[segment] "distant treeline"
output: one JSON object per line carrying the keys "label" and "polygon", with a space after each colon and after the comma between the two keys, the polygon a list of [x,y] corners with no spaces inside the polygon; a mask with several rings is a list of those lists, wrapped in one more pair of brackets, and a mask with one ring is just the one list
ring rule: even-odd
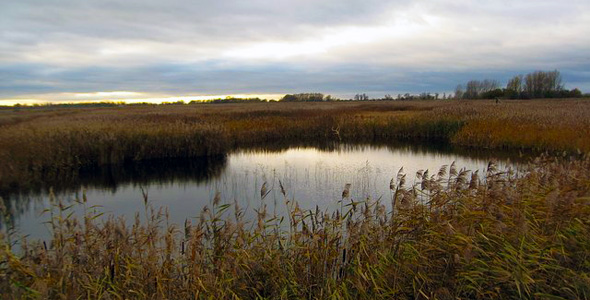
{"label": "distant treeline", "polygon": [[74,103],[70,102],[60,103],[48,103],[22,104],[18,103],[13,105],[2,105],[0,100],[0,111],[15,110],[13,111],[28,110],[50,110],[64,108],[107,108],[129,106],[141,106],[150,105],[154,106],[158,104],[152,103],[136,103],[114,102],[103,101],[101,102],[92,102]]}
{"label": "distant treeline", "polygon": [[492,99],[497,98],[520,99],[545,98],[578,98],[583,96],[582,92],[577,88],[570,90],[565,89],[560,72],[556,70],[553,71],[537,71],[524,75],[517,75],[510,79],[505,88],[501,88],[500,83],[496,80],[486,79],[482,81],[476,80],[471,80],[467,82],[465,86],[459,84],[455,90],[455,99]]}
{"label": "distant treeline", "polygon": [[288,94],[281,98],[280,101],[289,102],[316,102],[331,101],[338,100],[331,97],[333,96],[329,95],[325,95],[321,93],[300,93],[296,94]]}
{"label": "distant treeline", "polygon": [[387,94],[380,98],[371,98],[365,93],[359,93],[350,99],[340,99],[329,95],[325,95],[321,93],[308,93],[288,94],[281,98],[280,101],[289,102],[317,102],[340,101],[379,101],[402,100],[427,100],[452,99],[451,94],[447,95],[446,93],[430,93],[425,92],[418,94],[412,94],[408,93],[404,94],[398,94],[396,98],[389,94]]}
{"label": "distant treeline", "polygon": [[0,110],[19,109],[31,109],[40,108],[38,109],[67,107],[70,108],[92,108],[111,107],[134,106],[148,106],[167,105],[206,104],[229,103],[249,103],[272,102],[276,102],[276,100],[269,100],[257,98],[240,98],[226,97],[228,98],[223,98],[207,100],[191,100],[189,103],[182,100],[171,102],[154,103],[146,102],[128,103],[120,101],[116,102],[110,102],[106,101],[100,102],[94,102],[74,103],[70,102],[60,103],[26,104],[20,104],[18,103],[12,106],[4,106],[0,105]]}
{"label": "distant treeline", "polygon": [[227,97],[225,98],[214,99],[208,100],[193,100],[188,103],[189,104],[198,104],[219,103],[256,103],[274,101],[276,100],[271,100],[261,99],[257,97],[255,98],[241,98]]}

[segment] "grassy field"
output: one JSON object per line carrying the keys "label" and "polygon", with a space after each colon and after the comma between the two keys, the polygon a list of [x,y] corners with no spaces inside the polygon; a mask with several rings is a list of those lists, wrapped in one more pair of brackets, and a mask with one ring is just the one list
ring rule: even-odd
{"label": "grassy field", "polygon": [[532,149],[544,151],[590,152],[590,101],[578,100],[530,100],[526,101],[504,101],[498,105],[491,101],[411,101],[316,103],[279,103],[175,105],[161,106],[129,106],[109,108],[43,108],[0,111],[0,189],[34,185],[44,177],[67,176],[82,166],[91,166],[159,158],[181,158],[224,154],[236,149],[278,144],[313,142],[380,143],[398,140],[442,141],[473,148],[491,148]]}
{"label": "grassy field", "polygon": [[[73,207],[56,199],[51,210],[53,239],[45,242],[21,242],[21,251],[13,251],[11,244],[18,238],[3,231],[0,244],[0,298],[192,299],[250,299],[254,298],[313,299],[423,299],[488,298],[589,299],[590,293],[590,159],[587,154],[590,150],[590,102],[581,100],[534,100],[526,101],[440,101],[313,103],[279,103],[143,106],[103,108],[35,109],[0,111],[0,188],[7,189],[34,185],[47,176],[72,176],[79,167],[152,159],[220,155],[239,149],[313,142],[382,143],[398,140],[417,140],[423,142],[446,142],[474,149],[531,149],[556,153],[565,151],[577,154],[576,160],[555,155],[542,156],[530,163],[520,175],[499,171],[491,163],[486,174],[472,175],[448,165],[435,174],[417,174],[415,179],[400,174],[390,182],[391,200],[351,199],[345,187],[339,211],[302,211],[286,189],[279,187],[290,213],[281,217],[270,214],[265,208],[266,187],[261,187],[257,219],[247,221],[237,204],[220,204],[218,195],[212,200],[213,206],[202,211],[198,223],[169,224],[166,210],[153,208],[145,197],[146,219],[100,221],[90,208],[81,220],[70,214]],[[385,201],[390,202],[394,210],[385,210]],[[84,197],[76,205],[86,206]]]}

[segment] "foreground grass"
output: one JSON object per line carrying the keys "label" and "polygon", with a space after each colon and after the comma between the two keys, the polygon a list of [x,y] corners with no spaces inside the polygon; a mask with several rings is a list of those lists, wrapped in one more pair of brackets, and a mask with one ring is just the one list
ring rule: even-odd
{"label": "foreground grass", "polygon": [[197,298],[234,299],[272,298],[343,299],[424,299],[485,298],[504,299],[525,298],[590,299],[590,158],[567,161],[540,157],[518,176],[509,172],[498,172],[492,163],[481,177],[444,166],[437,174],[419,173],[414,186],[406,186],[406,176],[400,174],[391,182],[391,205],[369,199],[350,199],[347,186],[344,191],[340,210],[332,212],[314,210],[302,211],[285,190],[280,188],[289,211],[283,216],[270,215],[265,208],[266,186],[261,187],[260,206],[255,220],[246,220],[237,204],[221,204],[219,195],[213,199],[213,207],[204,209],[195,225],[187,221],[181,228],[167,223],[166,211],[152,209],[146,196],[146,219],[127,223],[121,219],[100,220],[90,211],[80,220],[68,215],[71,208],[57,200],[52,211],[53,239],[47,243],[22,243],[22,252],[16,253],[11,250],[11,236],[4,236],[0,249],[0,296],[8,298],[89,298],[112,299],[144,298],[185,299]]}
{"label": "foreground grass", "polygon": [[403,101],[328,103],[276,103],[154,106],[135,106],[108,108],[45,108],[10,111],[0,111],[0,190],[38,185],[45,178],[68,176],[75,176],[75,171],[82,167],[161,158],[183,158],[224,154],[237,148],[259,147],[267,144],[312,142],[381,143],[397,140],[441,141],[472,148],[491,148],[534,149],[546,151],[590,152],[590,101],[578,100],[531,100],[527,101],[504,101],[499,104],[489,101]]}

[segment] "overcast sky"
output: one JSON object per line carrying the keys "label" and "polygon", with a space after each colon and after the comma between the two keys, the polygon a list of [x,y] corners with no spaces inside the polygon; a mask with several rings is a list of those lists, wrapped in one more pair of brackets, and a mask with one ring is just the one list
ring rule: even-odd
{"label": "overcast sky", "polygon": [[376,98],[387,94],[452,91],[456,85],[471,79],[495,79],[505,83],[511,76],[536,70],[560,70],[567,88],[578,88],[590,93],[590,1],[528,1],[436,0],[432,1],[330,0],[247,0],[200,1],[178,0],[0,0],[0,104],[19,102],[136,99],[186,99],[206,95],[258,95],[277,97],[285,93],[318,92],[344,97],[364,92]]}

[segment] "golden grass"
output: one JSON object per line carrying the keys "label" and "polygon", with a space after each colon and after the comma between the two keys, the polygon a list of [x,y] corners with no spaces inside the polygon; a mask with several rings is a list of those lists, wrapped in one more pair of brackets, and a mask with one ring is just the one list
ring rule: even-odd
{"label": "golden grass", "polygon": [[[280,189],[290,213],[282,216],[268,214],[263,200],[268,192],[261,188],[261,203],[255,220],[246,220],[237,204],[220,203],[218,195],[213,201],[213,207],[204,209],[195,225],[188,221],[181,227],[168,223],[165,209],[153,210],[146,195],[146,217],[143,221],[138,214],[132,223],[113,218],[99,222],[90,208],[81,220],[69,215],[71,207],[54,198],[51,224],[54,236],[50,242],[22,243],[21,254],[11,251],[11,236],[4,236],[0,245],[0,295],[6,298],[71,299],[80,298],[113,299],[149,298],[166,299],[326,299],[512,299],[516,298],[587,299],[590,295],[590,159],[570,161],[542,158],[527,167],[524,177],[499,171],[491,164],[483,178],[449,167],[443,167],[436,175],[418,174],[414,186],[407,186],[401,173],[391,183],[393,210],[387,210],[385,203],[369,199],[350,199],[345,187],[341,208],[337,211],[301,210],[285,188]],[[83,197],[78,205],[86,205]]]}
{"label": "golden grass", "polygon": [[471,147],[532,149],[556,151],[579,151],[586,152],[590,151],[590,107],[585,100],[576,101],[556,100],[530,103],[518,101],[512,102],[506,101],[500,106],[495,107],[491,105],[487,106],[488,111],[484,110],[465,112],[466,125],[455,135],[451,139],[454,143]]}
{"label": "golden grass", "polygon": [[[104,221],[90,208],[81,220],[71,215],[72,206],[53,198],[50,225],[53,235],[51,241],[39,242],[22,241],[20,252],[11,248],[17,237],[9,230],[0,237],[0,298],[190,299],[195,298],[392,299],[519,298],[590,299],[590,161],[587,156],[579,161],[543,157],[528,166],[522,176],[497,171],[492,163],[481,179],[454,168],[442,168],[436,175],[418,174],[413,186],[404,185],[406,178],[401,175],[392,180],[392,205],[369,199],[351,199],[344,190],[339,211],[302,211],[281,185],[288,214],[271,215],[263,203],[269,188],[261,188],[261,200],[255,220],[244,219],[245,212],[235,203],[221,203],[217,195],[213,200],[213,207],[204,209],[195,225],[187,221],[183,227],[168,223],[165,209],[154,210],[145,196],[145,220],[138,215],[133,222],[112,218]],[[158,158],[192,157],[223,154],[238,148],[263,147],[270,144],[328,141],[355,143],[385,142],[402,139],[441,140],[469,147],[532,149],[547,151],[590,151],[590,102],[579,100],[533,100],[496,103],[485,101],[438,101],[319,103],[276,103],[148,106],[0,111],[0,189],[37,185],[46,176],[60,176],[81,167]],[[5,226],[10,229],[10,211],[1,206]],[[86,206],[84,197],[77,205]]]}
{"label": "golden grass", "polygon": [[349,143],[385,142],[403,139],[450,142],[467,147],[492,148],[534,149],[544,151],[590,151],[590,102],[582,100],[531,100],[527,101],[505,101],[497,105],[492,101],[405,101],[322,103],[276,103],[137,106],[97,108],[45,108],[11,111],[0,111],[0,188],[5,189],[34,183],[34,179],[78,169],[83,166],[107,164],[158,158],[187,157],[224,154],[237,148],[257,147],[270,143],[290,143],[338,141]]}

